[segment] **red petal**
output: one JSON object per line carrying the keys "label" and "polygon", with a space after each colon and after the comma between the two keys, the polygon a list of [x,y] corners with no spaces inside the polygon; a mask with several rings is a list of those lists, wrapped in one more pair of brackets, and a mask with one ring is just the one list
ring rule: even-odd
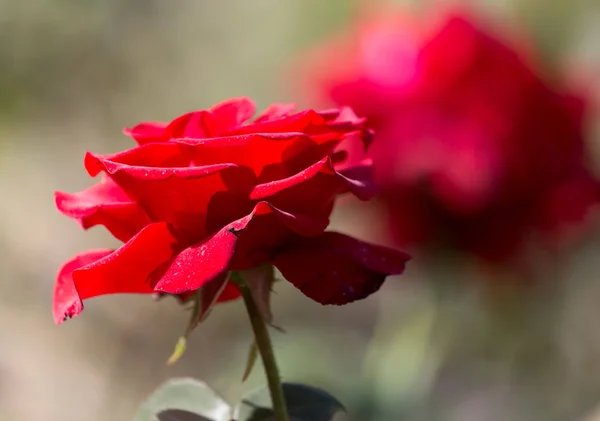
{"label": "red petal", "polygon": [[55,193],[56,206],[65,215],[75,219],[86,229],[99,224],[103,225],[117,238],[125,243],[151,221],[143,210],[133,201],[109,178],[105,176],[98,184],[75,194],[60,192]]}
{"label": "red petal", "polygon": [[185,137],[194,138],[208,138],[222,135],[227,132],[235,129],[248,119],[251,118],[255,111],[254,103],[249,98],[237,98],[220,103],[207,110],[199,110],[185,114],[173,120],[166,129],[165,133],[168,140]]}
{"label": "red petal", "polygon": [[234,98],[220,103],[212,107],[210,111],[212,115],[211,136],[218,136],[240,127],[245,122],[253,116],[256,110],[254,102],[251,99],[244,97]]}
{"label": "red petal", "polygon": [[[106,171],[116,183],[146,211],[153,221],[167,221],[180,231],[186,231],[197,239],[205,235],[206,210],[211,199],[217,192],[239,189],[249,190],[254,178],[245,170],[233,164],[222,164],[207,166],[170,166],[165,162],[163,167],[155,167],[143,165],[149,163],[160,162],[160,151],[166,151],[165,160],[172,151],[172,147],[179,149],[180,145],[155,143],[146,145],[121,154],[105,157],[88,154],[86,158],[86,166],[92,176],[101,170]],[[171,160],[185,159],[174,153]],[[158,149],[156,153],[150,149]]]}
{"label": "red petal", "polygon": [[132,137],[141,145],[154,142],[162,142],[170,140],[165,135],[165,130],[167,126],[167,123],[157,122],[143,122],[131,128],[125,128],[123,131],[124,134]]}
{"label": "red petal", "polygon": [[279,209],[267,202],[259,202],[251,214],[228,225],[238,237],[238,242],[236,246],[236,253],[231,264],[231,270],[242,270],[258,266],[268,261],[270,257],[274,252],[300,236],[316,236],[322,233],[329,223],[328,213],[322,212],[315,212],[311,214],[292,214]]}
{"label": "red petal", "polygon": [[120,293],[150,293],[154,292],[150,284],[149,279],[152,273],[165,262],[171,259],[174,253],[175,240],[165,223],[154,223],[146,227],[129,241],[117,250],[94,262],[74,270],[71,275],[78,295],[78,301],[101,295]]}
{"label": "red petal", "polygon": [[305,142],[313,147],[317,146],[308,137],[300,133],[285,133],[281,134],[253,134],[205,139],[198,139],[182,138],[174,141],[188,146],[186,152],[190,154],[195,165],[211,165],[217,163],[230,163],[251,168],[254,172],[255,176],[259,177],[266,166],[277,164],[282,165],[289,154],[289,149],[301,142]]}
{"label": "red petal", "polygon": [[111,254],[114,250],[92,250],[77,255],[63,264],[58,273],[53,295],[53,315],[55,323],[59,324],[66,320],[79,314],[83,308],[83,304],[78,294],[73,281],[73,271],[83,266],[90,264]]}
{"label": "red petal", "polygon": [[230,260],[233,255],[238,237],[231,232],[229,227],[225,227],[209,238],[183,250],[171,261],[154,285],[154,290],[174,294],[181,294],[187,291],[194,291],[227,273]]}
{"label": "red petal", "polygon": [[307,128],[314,127],[318,127],[326,125],[326,121],[316,112],[312,110],[306,110],[301,112],[284,116],[278,119],[264,120],[246,125],[242,126],[228,134],[235,135],[257,133],[284,133],[288,132],[305,133]]}
{"label": "red petal", "polygon": [[154,290],[177,295],[200,289],[216,280],[221,279],[221,275],[232,269],[237,270],[255,267],[267,261],[270,253],[298,235],[318,235],[328,226],[328,218],[320,216],[294,215],[282,211],[265,202],[259,202],[250,214],[226,226],[210,237],[183,250],[154,274]]}
{"label": "red petal", "polygon": [[275,103],[266,108],[254,121],[254,123],[261,123],[269,121],[278,119],[289,116],[294,110],[297,106],[294,104],[287,104]]}
{"label": "red petal", "polygon": [[176,118],[168,125],[165,131],[165,137],[169,140],[176,138],[189,136],[198,138],[209,137],[211,136],[206,120],[208,119],[209,112],[205,110],[200,110],[196,111],[190,112]]}
{"label": "red petal", "polygon": [[322,304],[343,305],[366,297],[378,290],[388,275],[402,274],[409,257],[405,253],[385,247],[373,245],[335,232],[325,232],[319,236],[300,239],[274,258],[272,262],[280,271],[285,278],[310,298]]}
{"label": "red petal", "polygon": [[260,183],[290,176],[304,169],[332,153],[337,144],[337,140],[332,141],[323,138],[316,141],[308,136],[301,133],[275,133],[271,134],[253,134],[205,139],[198,139],[182,138],[174,141],[187,146],[186,153],[189,154],[195,165],[199,166],[225,162],[251,168]]}
{"label": "red petal", "polygon": [[241,297],[240,291],[237,285],[229,280],[225,286],[225,287],[218,298],[217,302],[227,302],[235,300]]}
{"label": "red petal", "polygon": [[[349,191],[363,200],[369,199],[374,193],[373,184],[367,179],[355,179],[347,177],[336,171],[329,157],[325,157],[318,162],[290,177],[258,185],[252,191],[250,198],[254,200],[266,199],[275,206],[293,212],[309,213],[323,209],[330,205],[336,196]],[[367,176],[368,172],[357,172],[353,175]]]}
{"label": "red petal", "polygon": [[356,135],[362,138],[366,147],[370,142],[373,134],[365,128],[365,120],[357,118],[349,108],[346,108],[341,110],[337,109],[323,112],[318,112],[311,110],[307,110],[293,114],[287,114],[279,118],[267,119],[258,120],[254,123],[243,126],[236,130],[229,133],[231,135],[235,135],[255,133],[303,133],[311,137],[314,142],[321,144],[326,142],[335,140],[340,141],[347,137]]}
{"label": "red petal", "polygon": [[[191,164],[190,157],[185,154],[180,145],[173,143],[152,143],[130,149],[126,151],[115,154],[107,155],[98,155],[87,152],[84,162],[85,167],[92,178],[102,171],[106,171],[110,173],[116,172],[123,167],[131,167],[138,168],[143,178],[143,170],[170,168],[187,168]],[[162,178],[167,178],[170,174],[164,173]]]}

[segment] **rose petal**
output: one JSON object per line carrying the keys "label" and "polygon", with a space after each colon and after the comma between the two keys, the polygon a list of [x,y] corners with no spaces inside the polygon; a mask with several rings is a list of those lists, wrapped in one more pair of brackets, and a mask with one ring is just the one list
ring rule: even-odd
{"label": "rose petal", "polygon": [[[133,148],[119,153],[106,155],[99,155],[88,152],[84,160],[85,167],[90,176],[94,177],[102,171],[113,172],[119,169],[121,165],[145,168],[188,168],[191,164],[191,158],[180,145],[173,143],[166,143],[152,143]],[[112,167],[106,168],[104,162],[112,163]]]}
{"label": "rose petal", "polygon": [[285,278],[310,298],[322,304],[330,304],[341,305],[365,298],[379,289],[388,275],[402,274],[409,257],[405,253],[385,247],[373,245],[335,232],[325,232],[319,236],[301,239],[291,244],[287,249],[276,256],[272,261]]}
{"label": "rose petal", "polygon": [[246,97],[242,97],[238,98],[235,98],[222,102],[214,106],[209,110],[212,115],[210,131],[211,136],[218,136],[226,133],[239,127],[253,116],[256,110],[254,102],[250,99]]}
{"label": "rose petal", "polygon": [[227,302],[235,300],[241,297],[241,293],[238,287],[234,282],[228,281],[218,298],[217,302]]}
{"label": "rose petal", "polygon": [[311,214],[293,214],[284,211],[267,202],[259,202],[251,214],[229,225],[238,237],[238,242],[236,246],[236,253],[231,264],[231,270],[243,270],[258,266],[268,261],[272,253],[284,246],[290,241],[294,241],[300,236],[317,236],[323,232],[329,223],[329,212],[315,212]]}
{"label": "rose petal", "polygon": [[154,290],[174,294],[181,294],[188,291],[194,291],[227,273],[230,260],[234,253],[237,237],[230,231],[230,227],[225,227],[211,237],[183,250],[174,257],[154,285]]}
{"label": "rose petal", "polygon": [[240,126],[245,121],[251,118],[255,111],[254,103],[248,98],[235,98],[218,104],[207,110],[198,110],[181,115],[166,125],[162,123],[142,123],[130,130],[126,128],[126,134],[131,134],[142,144],[157,141],[166,142],[176,138],[188,137],[193,138],[207,138],[221,135]]}
{"label": "rose petal", "polygon": [[[296,146],[302,144],[304,149],[316,149],[318,145],[307,136],[301,133],[285,133],[281,134],[253,134],[205,139],[193,139],[185,138],[174,141],[187,146],[186,152],[190,155],[195,165],[213,165],[217,163],[230,163],[251,168],[256,177],[260,177],[266,167],[276,165],[284,168],[287,164],[286,160],[295,156],[288,151],[292,149],[298,149],[299,154],[303,151]],[[325,156],[328,151],[323,151],[317,160]],[[311,161],[309,165],[316,161]],[[333,149],[332,145],[329,150]]]}
{"label": "rose petal", "polygon": [[[165,223],[156,223],[147,226],[129,241],[117,250],[111,253],[103,250],[104,255],[96,254],[93,260],[84,256],[85,261],[78,261],[86,265],[77,268],[74,263],[69,262],[59,275],[55,296],[55,300],[59,297],[55,304],[55,319],[59,320],[64,316],[71,317],[79,313],[82,309],[81,300],[102,295],[120,293],[154,293],[149,281],[152,273],[162,264],[172,258],[174,251],[175,240]],[[71,273],[72,289],[68,286],[68,273]],[[58,314],[64,309],[64,315]]]}
{"label": "rose petal", "polygon": [[319,235],[328,226],[328,217],[321,215],[293,215],[282,211],[266,202],[259,202],[250,214],[227,225],[211,236],[183,250],[153,274],[153,290],[178,295],[197,290],[219,278],[229,270],[242,270],[255,267],[267,261],[271,252],[288,241],[301,235]]}
{"label": "rose petal", "polygon": [[83,304],[77,292],[73,279],[73,271],[103,258],[111,254],[113,250],[106,249],[104,250],[93,250],[84,252],[77,255],[63,264],[58,273],[53,294],[53,315],[55,323],[59,324],[63,322],[68,318],[78,315],[83,309]]}
{"label": "rose petal", "polygon": [[288,104],[274,103],[267,107],[254,121],[254,123],[263,123],[269,121],[278,119],[289,116],[293,112],[296,107],[296,104]]}
{"label": "rose petal", "polygon": [[186,136],[198,138],[209,137],[211,136],[207,122],[209,118],[209,111],[205,110],[198,110],[181,115],[169,123],[165,131],[165,136],[167,140]]}
{"label": "rose petal", "polygon": [[150,144],[125,153],[107,157],[88,154],[86,158],[86,166],[92,176],[101,170],[106,171],[115,182],[146,211],[153,221],[166,221],[171,223],[176,230],[187,233],[195,241],[205,235],[206,210],[211,199],[217,192],[236,190],[249,191],[255,178],[243,168],[227,163],[208,166],[164,167],[142,166],[154,159],[153,154],[141,150],[145,148],[165,149],[165,145],[181,147],[172,143],[170,144]]}
{"label": "rose petal", "polygon": [[124,134],[132,137],[141,145],[154,142],[163,142],[168,140],[165,135],[165,131],[167,127],[167,123],[159,122],[143,122],[131,128],[125,128],[123,131]]}
{"label": "rose petal", "polygon": [[108,177],[104,176],[100,182],[93,186],[78,193],[72,194],[61,192],[55,192],[55,200],[57,208],[65,215],[77,220],[84,229],[100,224],[105,226],[115,237],[124,242],[128,240],[150,222],[149,218],[138,204],[130,199],[121,188]]}
{"label": "rose petal", "polygon": [[301,171],[332,154],[339,140],[330,140],[322,139],[315,141],[309,136],[299,133],[285,133],[281,134],[260,134],[240,135],[222,138],[200,139],[178,139],[174,141],[188,147],[186,152],[197,166],[209,165],[226,162],[249,168],[253,171],[255,179],[252,185],[289,177]]}
{"label": "rose petal", "polygon": [[308,128],[313,127],[322,127],[326,125],[325,119],[319,115],[315,110],[307,110],[296,113],[287,115],[277,119],[264,120],[242,126],[235,130],[231,131],[227,134],[236,135],[256,133],[284,133],[288,132],[305,133]]}
{"label": "rose petal", "polygon": [[[325,208],[331,204],[337,195],[350,191],[359,198],[363,200],[369,199],[374,194],[374,187],[368,178],[362,179],[353,179],[339,173],[335,170],[330,157],[326,157],[318,162],[290,177],[258,185],[253,190],[250,195],[250,199],[259,200],[266,199],[275,206],[293,212],[310,213],[316,210]],[[353,175],[368,176],[368,170],[363,171],[355,171]]]}
{"label": "rose petal", "polygon": [[[104,171],[122,187],[122,186],[114,176],[120,173],[124,173],[132,178],[151,181],[161,181],[168,180],[172,178],[194,178],[203,177],[212,173],[228,168],[236,167],[236,165],[229,163],[225,163],[203,166],[191,166],[189,160],[178,155],[173,157],[179,162],[168,161],[166,156],[160,156],[160,151],[156,157],[156,161],[149,165],[143,160],[145,152],[151,147],[159,147],[162,149],[167,146],[172,147],[178,147],[175,143],[163,144],[150,144],[115,155],[97,155],[87,152],[85,159],[85,166],[91,176],[97,175],[100,171]],[[188,164],[182,164],[188,160]]]}

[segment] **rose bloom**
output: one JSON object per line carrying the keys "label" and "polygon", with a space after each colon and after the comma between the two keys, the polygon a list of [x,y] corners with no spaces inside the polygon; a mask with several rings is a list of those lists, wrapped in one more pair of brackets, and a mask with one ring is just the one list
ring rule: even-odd
{"label": "rose bloom", "polygon": [[530,49],[520,37],[502,40],[484,30],[485,24],[459,12],[445,13],[421,22],[397,11],[386,11],[361,19],[352,30],[316,50],[303,70],[308,89],[326,101],[350,106],[375,129],[374,147],[370,150],[391,236],[398,244],[430,249],[440,247],[470,253],[489,261],[503,261],[514,256],[532,233],[552,246],[586,216],[590,207],[598,202],[600,190],[598,182],[587,168],[583,134],[585,104],[583,98],[542,77],[537,71]]}
{"label": "rose bloom", "polygon": [[326,231],[336,196],[349,192],[364,201],[372,196],[369,165],[347,165],[348,153],[338,145],[356,142],[365,147],[371,141],[371,133],[349,108],[318,112],[311,110],[294,112],[294,105],[274,104],[252,120],[256,108],[250,99],[239,98],[224,102],[209,109],[188,113],[168,123],[146,122],[124,131],[139,143],[137,147],[112,155],[86,154],[85,167],[90,176],[103,175],[97,184],[77,194],[56,192],[56,205],[62,213],[77,220],[84,229],[101,224],[124,243],[118,250],[101,249],[84,252],[67,261],[59,272],[54,293],[53,312],[56,323],[80,313],[83,307],[82,300],[100,295],[117,293],[172,294],[185,299],[200,289],[205,312],[214,302],[232,300],[240,295],[239,289],[229,278],[230,273],[273,264],[285,278],[309,297],[322,304],[345,304],[365,297],[378,290],[388,275],[401,273],[408,258],[404,253],[363,242],[340,233]]}

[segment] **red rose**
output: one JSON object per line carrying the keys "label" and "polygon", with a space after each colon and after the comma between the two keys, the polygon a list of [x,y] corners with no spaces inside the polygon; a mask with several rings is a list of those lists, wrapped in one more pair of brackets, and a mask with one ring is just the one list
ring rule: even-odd
{"label": "red rose", "polygon": [[526,48],[521,44],[499,40],[459,13],[444,15],[433,24],[408,19],[408,15],[387,12],[361,22],[349,36],[323,47],[312,61],[309,77],[310,85],[317,88],[319,94],[338,104],[348,105],[365,117],[377,135],[371,151],[375,173],[390,220],[392,234],[400,244],[426,245],[439,244],[467,251],[488,259],[504,259],[516,250],[527,235],[536,230],[551,234],[562,233],[564,228],[581,221],[591,206],[600,200],[599,183],[587,169],[583,135],[584,102],[582,98],[562,90],[558,84],[551,84],[539,75]]}
{"label": "red rose", "polygon": [[143,123],[126,131],[140,146],[114,155],[87,154],[84,165],[91,177],[103,172],[100,183],[79,193],[56,193],[56,205],[61,212],[75,219],[85,228],[101,224],[125,244],[117,250],[95,250],[82,253],[66,263],[59,272],[54,295],[53,313],[56,323],[81,312],[84,299],[112,293],[164,293],[184,296],[202,288],[202,299],[210,303],[235,299],[240,293],[228,277],[230,272],[271,264],[278,268],[284,277],[309,297],[322,304],[345,304],[365,297],[378,289],[387,275],[401,273],[408,258],[403,253],[365,243],[339,233],[325,232],[336,196],[349,192],[364,200],[372,196],[368,166],[344,166],[348,154],[338,146],[341,141],[368,144],[371,134],[349,109],[318,112],[310,110],[294,113],[291,105],[273,105],[251,122],[255,106],[249,99],[241,98],[221,103],[210,109],[188,113],[168,123]]}

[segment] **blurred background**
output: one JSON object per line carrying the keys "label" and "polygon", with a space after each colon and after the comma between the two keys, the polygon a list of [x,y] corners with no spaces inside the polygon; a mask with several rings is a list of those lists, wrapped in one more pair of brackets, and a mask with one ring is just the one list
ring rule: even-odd
{"label": "blurred background", "polygon": [[[51,318],[51,297],[56,271],[63,261],[81,250],[118,245],[102,227],[85,232],[54,208],[53,191],[78,191],[92,184],[82,165],[85,152],[109,153],[134,146],[120,130],[144,120],[169,120],[189,110],[208,107],[221,100],[240,95],[253,97],[260,109],[272,102],[296,102],[289,75],[300,54],[343,29],[356,15],[358,2],[347,0],[190,0],[0,1],[0,420],[129,420],[144,397],[169,377],[189,375],[206,381],[231,402],[264,381],[260,368],[242,385],[241,380],[251,335],[241,302],[220,306],[193,334],[186,354],[173,368],[164,365],[189,317],[172,299],[155,302],[144,296],[112,296],[88,300],[84,314],[56,328]],[[483,293],[477,277],[505,278],[502,268],[483,273],[480,267],[449,256],[432,259],[417,253],[405,276],[389,279],[378,295],[342,308],[320,307],[285,283],[279,283],[273,302],[275,322],[288,333],[273,333],[283,378],[326,388],[346,404],[355,420],[548,421],[600,421],[600,230],[593,222],[556,257],[539,259],[531,273],[536,285],[522,292]],[[531,42],[548,63],[565,63],[593,80],[600,81],[600,3],[594,0],[480,0],[469,4],[501,23],[519,27],[533,38]],[[367,240],[377,235],[354,203],[345,203],[334,216],[333,226]],[[590,156],[600,149],[597,129],[589,125]],[[416,10],[428,5],[421,0],[396,4]],[[596,100],[600,90],[586,82],[587,93]]]}

